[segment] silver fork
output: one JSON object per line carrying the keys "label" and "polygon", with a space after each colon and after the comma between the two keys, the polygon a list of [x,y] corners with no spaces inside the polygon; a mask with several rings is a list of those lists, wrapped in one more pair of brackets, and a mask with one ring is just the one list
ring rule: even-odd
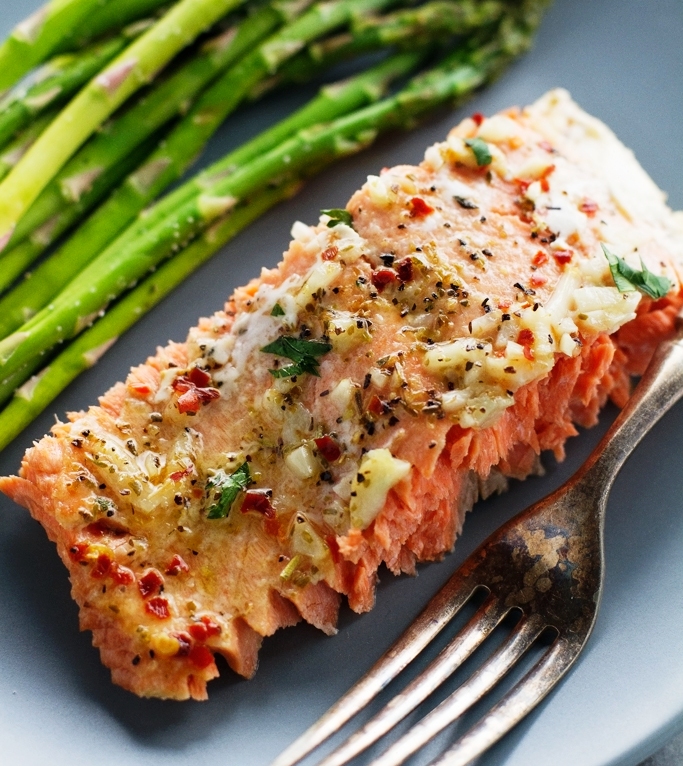
{"label": "silver fork", "polygon": [[647,432],[683,394],[683,320],[678,317],[675,338],[660,345],[632,397],[580,470],[558,490],[513,518],[488,538],[462,565],[409,628],[360,681],[274,761],[271,766],[293,766],[343,726],[362,709],[424,649],[479,589],[487,596],[475,614],[426,669],[354,735],[320,762],[319,766],[342,766],[383,736],[438,688],[484,641],[512,610],[522,615],[509,636],[473,675],[373,762],[372,766],[398,766],[474,705],[513,668],[542,633],[552,630],[556,635],[543,654],[521,680],[445,753],[429,766],[465,766],[492,746],[520,721],[549,693],[576,660],[594,626],[602,590],[604,517],[608,493],[621,466]]}

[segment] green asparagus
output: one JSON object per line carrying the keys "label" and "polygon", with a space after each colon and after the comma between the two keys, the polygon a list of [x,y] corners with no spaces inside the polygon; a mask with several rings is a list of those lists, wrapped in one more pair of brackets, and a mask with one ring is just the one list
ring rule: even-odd
{"label": "green asparagus", "polygon": [[[0,185],[0,251],[6,246],[17,223],[43,189],[74,153],[102,124],[111,114],[145,83],[149,82],[175,55],[220,18],[241,4],[244,0],[180,0],[166,15],[126,49],[78,94],[38,139]],[[89,0],[71,0],[70,5],[86,5]],[[69,0],[61,0],[62,6]]]}
{"label": "green asparagus", "polygon": [[[17,246],[0,254],[0,293],[7,289],[44,252],[47,247],[72,226],[81,215],[96,206],[106,195],[111,187],[118,183],[147,156],[158,141],[156,133],[130,154],[97,178],[87,193],[83,194],[77,203],[57,213]],[[16,289],[0,300],[0,304],[24,293],[27,288],[32,292],[36,287],[36,280],[30,279],[19,285]],[[23,308],[23,321],[34,313],[30,308]],[[0,325],[5,326],[4,317]],[[3,338],[5,333],[0,332]]]}
{"label": "green asparagus", "polygon": [[0,47],[0,92],[11,87],[35,66],[43,62],[55,49],[64,35],[69,33],[76,28],[103,3],[112,3],[116,0],[52,0],[18,25]]}
{"label": "green asparagus", "polygon": [[37,71],[31,84],[23,88],[19,88],[0,101],[0,146],[3,146],[36,117],[46,111],[62,104],[94,76],[129,44],[130,40],[128,36],[122,35],[93,46],[78,54],[63,54],[53,59]]}
{"label": "green asparagus", "polygon": [[283,67],[270,85],[291,82],[300,82],[309,78],[311,70],[324,69],[353,57],[391,46],[407,46],[412,50],[417,45],[436,40],[446,41],[454,36],[494,23],[505,10],[504,4],[495,0],[435,0],[415,9],[400,10],[386,15],[358,19],[351,30],[311,44]]}
{"label": "green asparagus", "polygon": [[6,176],[17,163],[47,126],[49,125],[56,115],[57,111],[49,111],[37,118],[27,127],[22,131],[0,151],[0,181]]}
{"label": "green asparagus", "polygon": [[[379,99],[393,81],[407,74],[419,65],[425,53],[405,53],[396,55],[367,71],[350,79],[323,87],[318,96],[293,114],[235,150],[163,199],[148,211],[117,240],[117,248],[139,237],[181,204],[251,160],[269,151],[301,129],[332,120]],[[108,218],[109,206],[106,202],[102,209],[93,215],[72,238],[38,267],[28,278],[0,300],[0,338],[6,337],[42,308],[76,276],[99,251],[97,233],[91,230],[103,231],[98,220]],[[0,257],[4,269],[11,274],[10,283],[27,268],[40,251],[41,246],[28,241],[21,244]],[[0,274],[0,290],[8,285]]]}
{"label": "green asparagus", "polygon": [[[111,123],[106,130],[96,135],[73,157],[47,186],[19,222],[8,245],[8,249],[20,243],[48,220],[66,213],[67,208],[73,207],[99,177],[122,160],[141,143],[162,126],[189,109],[193,101],[205,86],[222,72],[290,18],[292,8],[302,5],[298,0],[290,0],[261,8],[236,27],[231,27],[203,45],[198,53],[168,77],[157,84],[144,97]],[[150,201],[152,197],[144,200],[143,205]]]}

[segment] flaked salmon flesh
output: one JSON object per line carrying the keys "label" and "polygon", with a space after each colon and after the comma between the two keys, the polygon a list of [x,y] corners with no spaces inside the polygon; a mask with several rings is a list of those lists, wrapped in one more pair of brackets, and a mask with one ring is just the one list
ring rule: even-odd
{"label": "flaked salmon flesh", "polygon": [[[255,672],[261,639],[302,619],[333,635],[342,595],[357,613],[372,608],[378,567],[383,563],[394,573],[414,573],[417,561],[440,559],[452,546],[475,499],[505,488],[507,477],[524,478],[539,470],[539,453],[551,449],[559,459],[576,425],[592,426],[608,396],[621,406],[629,394],[629,376],[642,372],[656,344],[670,334],[682,297],[683,223],[629,152],[604,125],[581,110],[564,91],[553,91],[526,109],[464,120],[416,166],[399,166],[370,177],[342,211],[329,211],[315,227],[295,223],[292,242],[280,265],[235,292],[223,310],[199,322],[184,343],[170,343],[104,395],[98,405],[74,414],[26,452],[19,476],[0,479],[0,488],[42,523],[69,571],[83,629],[89,629],[115,682],[141,696],[206,699],[206,683],[218,674],[214,655],[223,655],[234,671],[248,677]],[[671,280],[670,293],[656,300],[616,289],[602,245],[630,263]]]}

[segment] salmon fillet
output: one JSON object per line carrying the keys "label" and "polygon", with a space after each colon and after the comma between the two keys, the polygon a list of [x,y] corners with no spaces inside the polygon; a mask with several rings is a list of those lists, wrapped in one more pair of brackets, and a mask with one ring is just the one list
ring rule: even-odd
{"label": "salmon fillet", "polygon": [[[279,266],[235,292],[222,311],[200,321],[184,343],[169,343],[86,411],[72,414],[26,452],[19,476],[0,479],[0,488],[42,523],[68,569],[83,628],[90,631],[115,682],[141,696],[205,699],[207,682],[218,674],[214,655],[223,655],[234,671],[248,677],[255,672],[261,639],[302,619],[333,635],[342,595],[357,613],[372,608],[378,567],[383,563],[394,573],[414,573],[416,562],[438,559],[451,549],[473,502],[539,470],[539,453],[551,449],[559,459],[577,424],[591,426],[609,396],[621,406],[629,394],[629,376],[642,372],[656,344],[672,333],[674,316],[683,302],[679,274],[683,256],[683,224],[630,153],[604,125],[581,110],[564,91],[553,91],[526,109],[464,120],[416,166],[399,166],[370,177],[342,211],[329,211],[315,227],[295,223],[292,242]],[[601,243],[639,269],[641,257],[650,270],[671,280],[670,293],[657,300],[616,289]]]}

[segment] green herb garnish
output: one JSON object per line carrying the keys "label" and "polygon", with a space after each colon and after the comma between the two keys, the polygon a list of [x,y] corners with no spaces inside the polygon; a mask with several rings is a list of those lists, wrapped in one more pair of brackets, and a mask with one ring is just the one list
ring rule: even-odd
{"label": "green herb garnish", "polygon": [[250,475],[249,466],[245,461],[233,474],[228,474],[221,469],[207,482],[207,489],[215,489],[214,497],[215,503],[208,509],[207,518],[216,519],[227,517],[240,492],[248,487],[252,480]]}
{"label": "green herb garnish", "polygon": [[270,315],[275,317],[284,316],[285,312],[283,308],[278,304],[280,303],[276,303],[273,307],[270,313]]}
{"label": "green herb garnish", "polygon": [[353,219],[351,214],[345,209],[322,209],[321,213],[330,217],[330,219],[327,223],[328,228],[332,228],[340,224],[344,224],[353,228]]}
{"label": "green herb garnish", "polygon": [[292,360],[294,364],[278,369],[271,369],[270,373],[277,378],[291,377],[305,373],[311,374],[319,377],[319,365],[318,358],[329,352],[332,348],[331,344],[315,340],[310,340],[286,336],[282,336],[261,349],[262,352],[278,355]]}
{"label": "green herb garnish", "polygon": [[478,166],[482,167],[491,164],[492,158],[488,145],[480,138],[475,138],[473,139],[466,139],[465,143],[472,151],[475,157]]}
{"label": "green herb garnish", "polygon": [[612,253],[605,245],[601,243],[603,251],[608,261],[614,282],[620,292],[628,292],[636,290],[654,299],[664,297],[672,287],[671,281],[666,276],[658,276],[648,270],[641,257],[642,270],[633,269],[621,258]]}

